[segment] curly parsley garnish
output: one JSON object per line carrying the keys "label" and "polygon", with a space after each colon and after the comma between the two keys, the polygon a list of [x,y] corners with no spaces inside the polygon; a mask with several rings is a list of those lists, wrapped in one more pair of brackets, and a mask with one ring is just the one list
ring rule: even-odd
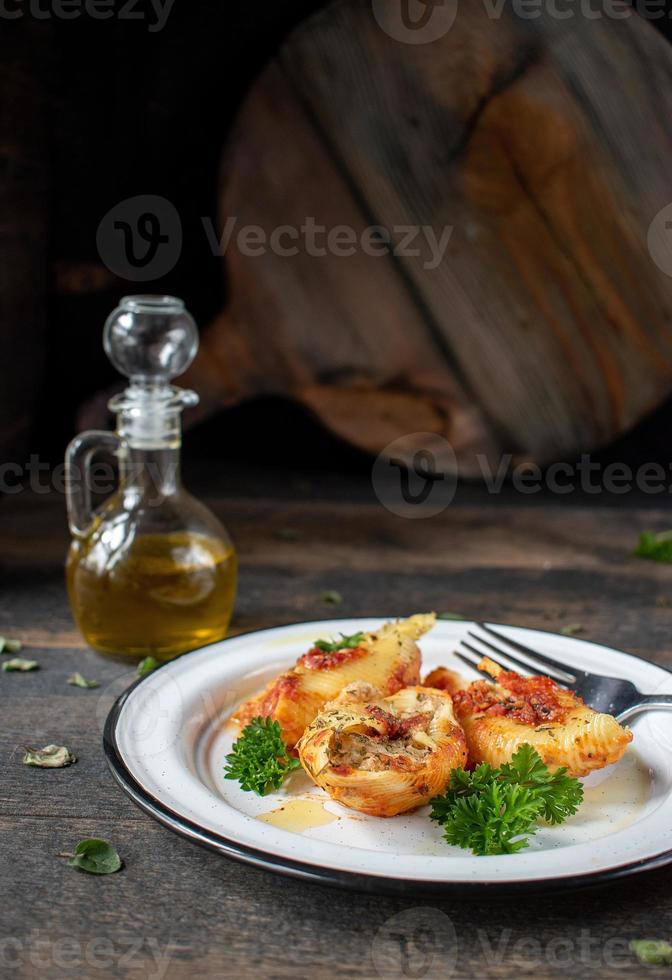
{"label": "curly parsley garnish", "polygon": [[350,636],[341,633],[341,639],[332,642],[325,640],[319,639],[314,643],[314,647],[324,652],[334,652],[345,649],[354,649],[361,645],[365,638],[365,633],[359,632]]}
{"label": "curly parsley garnish", "polygon": [[280,725],[270,717],[263,718],[259,716],[251,721],[243,730],[239,738],[233,745],[231,754],[226,757],[225,778],[238,780],[243,790],[255,792],[259,795],[265,795],[273,789],[279,789],[283,781],[289,773],[300,766],[299,760],[291,756],[283,739]]}
{"label": "curly parsley garnish", "polygon": [[525,742],[515,753],[510,762],[495,769],[486,763],[480,764],[471,773],[461,769],[454,770],[446,795],[433,799],[431,818],[442,826],[448,843],[467,849],[478,855],[489,855],[514,853],[528,846],[528,835],[535,834],[539,819],[557,825],[575,813],[583,799],[583,788],[578,779],[567,776],[564,768],[551,773],[534,748]]}

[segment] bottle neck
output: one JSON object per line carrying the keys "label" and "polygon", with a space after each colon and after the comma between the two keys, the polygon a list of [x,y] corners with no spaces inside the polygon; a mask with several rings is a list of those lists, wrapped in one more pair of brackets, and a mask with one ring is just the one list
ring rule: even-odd
{"label": "bottle neck", "polygon": [[181,413],[185,405],[195,403],[193,393],[165,386],[133,384],[110,402],[110,407],[117,412],[117,434],[124,448],[120,454],[120,486],[126,507],[137,504],[140,498],[150,505],[153,499],[159,501],[178,492],[180,484]]}
{"label": "bottle neck", "polygon": [[181,489],[180,466],[180,447],[174,447],[153,449],[137,448],[127,445],[119,455],[120,475],[120,489],[126,505],[137,504],[141,498],[151,504],[152,500],[161,500],[175,494]]}

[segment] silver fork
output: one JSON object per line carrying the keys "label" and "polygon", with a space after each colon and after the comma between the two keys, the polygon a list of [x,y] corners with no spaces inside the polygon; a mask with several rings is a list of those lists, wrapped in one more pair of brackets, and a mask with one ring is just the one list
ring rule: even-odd
{"label": "silver fork", "polygon": [[[605,675],[596,674],[561,663],[507,636],[483,623],[476,623],[479,628],[500,642],[498,645],[470,630],[467,635],[487,649],[485,653],[465,640],[459,642],[470,654],[455,651],[455,655],[464,663],[478,670],[478,664],[482,657],[493,653],[506,662],[500,665],[506,668],[507,663],[534,676],[542,675],[549,676],[565,687],[572,689],[593,709],[614,715],[620,723],[645,711],[652,710],[672,710],[672,695],[661,694],[645,695],[630,681]],[[515,655],[502,646],[502,641],[519,654]],[[478,671],[491,679],[486,671]]]}

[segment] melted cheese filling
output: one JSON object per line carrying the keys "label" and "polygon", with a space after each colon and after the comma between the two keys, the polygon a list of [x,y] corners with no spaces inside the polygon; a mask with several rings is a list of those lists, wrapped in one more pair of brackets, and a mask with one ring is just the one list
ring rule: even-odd
{"label": "melted cheese filling", "polygon": [[359,734],[345,734],[337,737],[334,749],[330,754],[331,763],[336,766],[344,765],[365,771],[380,771],[388,769],[396,762],[420,766],[432,749],[428,746],[421,746],[411,740],[378,738],[372,738]]}

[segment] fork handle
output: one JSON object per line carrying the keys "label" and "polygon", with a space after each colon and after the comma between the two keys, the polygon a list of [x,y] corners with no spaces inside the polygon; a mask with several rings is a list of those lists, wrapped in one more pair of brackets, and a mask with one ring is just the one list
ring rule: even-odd
{"label": "fork handle", "polygon": [[624,709],[617,717],[617,721],[622,722],[628,720],[646,711],[653,710],[672,710],[672,695],[661,694],[655,695],[641,695],[637,702]]}

